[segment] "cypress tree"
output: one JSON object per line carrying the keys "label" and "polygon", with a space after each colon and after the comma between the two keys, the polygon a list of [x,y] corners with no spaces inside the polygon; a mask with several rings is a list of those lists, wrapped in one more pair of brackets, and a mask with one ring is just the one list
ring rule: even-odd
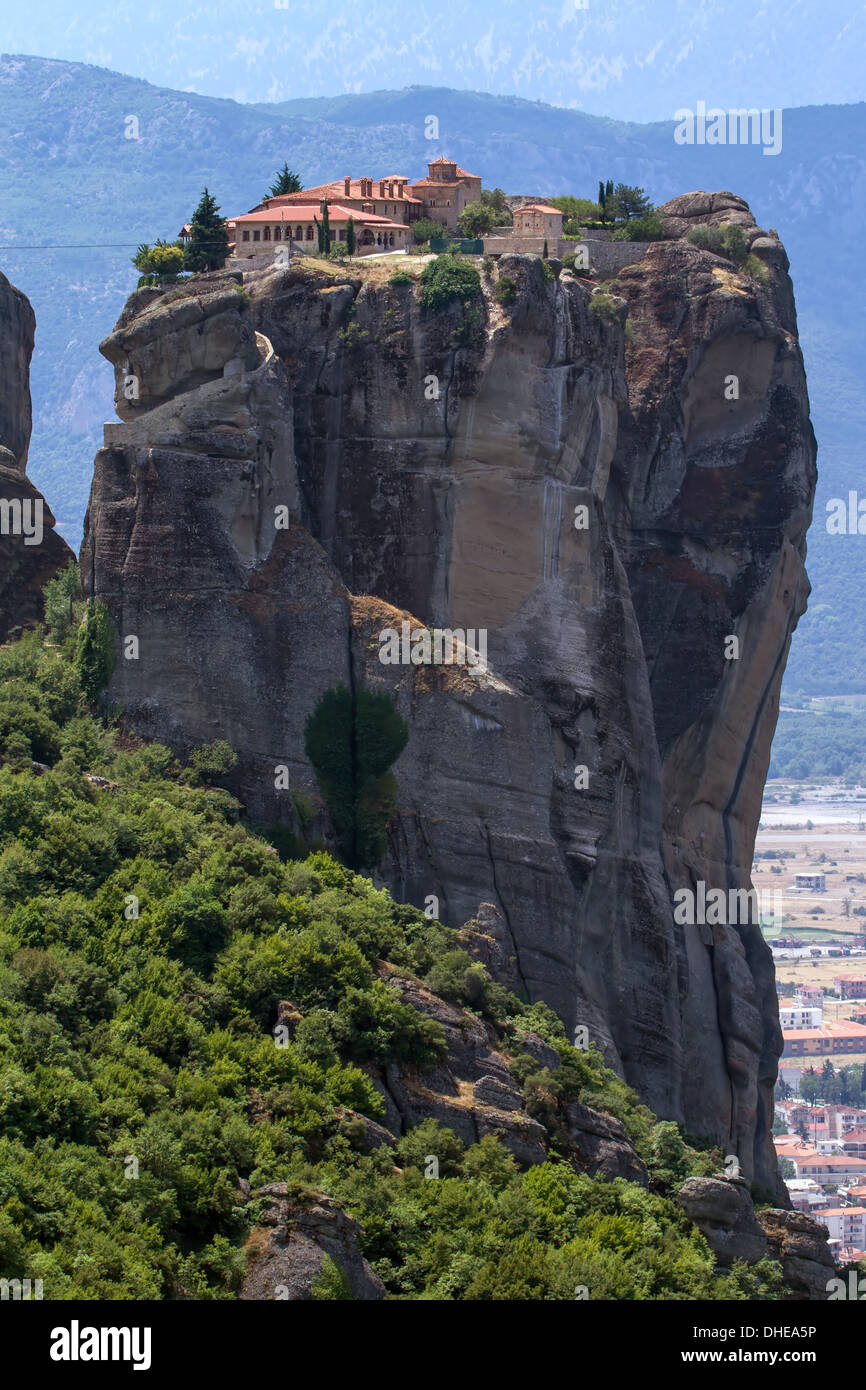
{"label": "cypress tree", "polygon": [[346,230],[346,239],[347,253],[350,257],[354,256],[356,249],[356,236],[355,225],[353,220],[350,216],[347,221]]}
{"label": "cypress tree", "polygon": [[228,234],[225,221],[220,215],[220,209],[206,187],[191,220],[191,235],[184,251],[183,268],[194,272],[218,269],[224,265],[228,249]]}

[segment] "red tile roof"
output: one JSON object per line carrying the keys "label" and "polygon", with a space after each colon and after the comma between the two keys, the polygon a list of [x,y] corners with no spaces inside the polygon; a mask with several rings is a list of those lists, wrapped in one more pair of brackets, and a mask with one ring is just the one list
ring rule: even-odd
{"label": "red tile roof", "polygon": [[527,211],[537,211],[546,214],[555,214],[563,216],[562,210],[542,203],[536,203],[532,204],[525,204],[520,208],[515,210],[515,215]]}
{"label": "red tile roof", "polygon": [[[295,221],[310,221],[314,217],[321,217],[321,209],[318,204],[302,205],[293,204],[288,207],[267,208],[249,213],[241,214],[228,220],[236,224],[252,222],[266,222],[270,224],[280,223],[282,211],[287,214],[281,219],[288,225]],[[342,222],[351,217],[356,224],[371,224],[378,227],[399,228],[404,231],[408,231],[408,225],[380,215],[365,213],[333,204],[329,208],[329,221],[334,222]]]}
{"label": "red tile roof", "polygon": [[[361,193],[361,179],[350,179],[350,193],[345,194],[345,179],[339,179],[292,194],[279,195],[265,200],[272,206],[288,205],[300,201],[308,200],[340,199],[347,196],[356,199],[387,201],[400,201],[406,203],[420,203],[419,199],[413,197],[404,190],[402,198],[396,187],[393,196],[386,190],[385,196],[378,193],[379,179],[363,180],[373,184],[373,194]],[[384,180],[386,185],[397,180],[395,175]]]}

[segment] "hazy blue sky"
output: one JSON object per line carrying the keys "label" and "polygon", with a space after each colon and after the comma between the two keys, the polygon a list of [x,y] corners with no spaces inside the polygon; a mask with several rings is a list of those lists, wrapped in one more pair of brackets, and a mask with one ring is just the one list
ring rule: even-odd
{"label": "hazy blue sky", "polygon": [[405,5],[384,0],[222,0],[76,0],[31,0],[5,10],[0,31],[5,51],[95,63],[162,85],[246,101],[266,101],[421,85],[442,85],[515,95],[637,121],[663,119],[703,98],[711,105],[772,107],[862,100],[865,94],[866,6],[858,0],[659,0],[413,0]]}

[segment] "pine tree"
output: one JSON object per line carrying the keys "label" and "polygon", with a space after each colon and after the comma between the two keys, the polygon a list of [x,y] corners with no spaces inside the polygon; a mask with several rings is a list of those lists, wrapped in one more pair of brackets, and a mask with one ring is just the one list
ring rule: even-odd
{"label": "pine tree", "polygon": [[220,209],[206,187],[191,220],[191,234],[184,251],[184,268],[195,272],[222,268],[226,260],[228,248],[228,234],[225,221],[220,215]]}
{"label": "pine tree", "polygon": [[276,179],[265,196],[265,201],[269,198],[302,191],[303,186],[298,175],[289,169],[286,161],[282,170],[277,173]]}

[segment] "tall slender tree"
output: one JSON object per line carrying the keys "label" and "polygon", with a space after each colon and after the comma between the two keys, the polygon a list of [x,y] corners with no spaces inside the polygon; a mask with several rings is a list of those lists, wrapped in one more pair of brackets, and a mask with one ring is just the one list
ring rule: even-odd
{"label": "tall slender tree", "polygon": [[184,268],[191,271],[207,271],[221,268],[226,260],[228,248],[228,234],[225,221],[215,200],[206,187],[191,220],[191,234],[184,251]]}
{"label": "tall slender tree", "polygon": [[321,205],[322,219],[321,224],[317,218],[313,218],[317,229],[318,249],[321,254],[327,255],[330,250],[332,238],[329,222],[328,202],[323,201]]}
{"label": "tall slender tree", "polygon": [[347,221],[346,230],[346,241],[347,253],[351,258],[355,253],[357,244],[355,224],[353,220],[350,216]]}

